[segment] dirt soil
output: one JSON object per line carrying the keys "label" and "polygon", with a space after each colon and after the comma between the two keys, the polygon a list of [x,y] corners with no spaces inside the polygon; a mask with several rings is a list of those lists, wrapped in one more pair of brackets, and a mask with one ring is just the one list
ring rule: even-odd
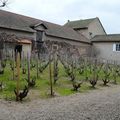
{"label": "dirt soil", "polygon": [[[58,97],[46,99],[36,99],[28,101],[25,101],[21,103],[19,101],[19,103],[12,101],[6,101],[1,99],[0,102],[0,120],[120,120],[120,86],[118,85],[114,85],[110,87],[103,87],[99,89],[95,90],[91,90],[90,92],[84,93],[77,93],[73,95],[62,97]],[[38,96],[38,95],[39,94],[35,95]]]}

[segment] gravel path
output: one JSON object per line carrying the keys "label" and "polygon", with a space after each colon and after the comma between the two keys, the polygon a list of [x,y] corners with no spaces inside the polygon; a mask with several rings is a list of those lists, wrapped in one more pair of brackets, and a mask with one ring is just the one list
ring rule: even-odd
{"label": "gravel path", "polygon": [[11,102],[0,100],[0,120],[120,120],[120,86],[116,85],[114,86],[101,88],[97,90],[91,90],[90,92],[86,93],[78,93],[70,96],[64,97],[58,97],[45,100],[43,100],[39,99],[28,102],[21,103]]}

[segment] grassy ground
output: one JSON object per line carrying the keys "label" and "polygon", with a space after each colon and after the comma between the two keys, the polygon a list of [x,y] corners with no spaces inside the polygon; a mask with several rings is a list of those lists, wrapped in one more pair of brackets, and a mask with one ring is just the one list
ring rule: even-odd
{"label": "grassy ground", "polygon": [[[30,88],[30,91],[28,97],[30,99],[44,98],[48,98],[49,96],[50,90],[49,73],[49,67],[47,67],[42,74],[39,73],[39,77],[36,81],[36,84],[34,88]],[[14,90],[16,86],[16,81],[18,80],[12,80],[13,73],[10,68],[9,63],[8,63],[6,67],[3,75],[0,75],[0,81],[4,81],[3,82],[4,87],[2,91],[0,91],[0,98],[3,98],[9,100],[15,100],[15,97]],[[54,85],[53,83],[53,89],[56,95],[59,96],[65,96],[76,93],[76,92],[71,89],[73,89],[72,84],[69,77],[66,74],[64,69],[62,65],[59,65],[59,78],[56,84]],[[91,86],[88,81],[87,83],[86,80],[82,85],[79,91],[77,92],[82,92],[80,93],[86,92],[93,89],[89,86]],[[25,78],[27,78],[27,74],[23,75],[21,70],[20,77],[20,88],[23,89],[25,85],[27,85]],[[78,72],[76,72],[76,78],[77,80],[81,80],[85,79],[85,74],[81,75],[78,74]],[[31,70],[31,77],[35,77],[37,76],[37,72],[35,67],[34,69]],[[101,81],[99,81],[99,84],[95,87],[99,89],[101,86]],[[117,78],[117,82],[119,83],[119,78]],[[113,77],[109,78],[112,79],[113,79]]]}

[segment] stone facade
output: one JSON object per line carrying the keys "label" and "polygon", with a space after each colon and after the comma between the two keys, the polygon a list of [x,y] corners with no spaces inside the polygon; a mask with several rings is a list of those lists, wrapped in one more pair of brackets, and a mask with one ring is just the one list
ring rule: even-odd
{"label": "stone facade", "polygon": [[74,28],[76,31],[82,34],[90,40],[92,38],[96,35],[105,35],[106,33],[99,19],[100,18],[96,18],[91,21],[93,22],[91,22],[86,26],[85,26],[82,28]]}
{"label": "stone facade", "polygon": [[[96,35],[103,36],[107,36],[105,31],[99,19],[100,18],[94,18],[85,20],[81,20],[70,22],[63,26],[48,22],[20,15],[0,10],[0,18],[1,16],[0,23],[0,34],[4,33],[8,35],[8,38],[11,38],[10,41],[6,41],[4,46],[2,44],[3,42],[0,37],[0,41],[2,46],[0,49],[0,59],[1,57],[3,47],[9,51],[11,49],[9,48],[15,49],[16,45],[22,45],[22,51],[25,51],[25,53],[29,52],[36,51],[36,50],[42,53],[46,52],[50,52],[52,50],[61,51],[64,53],[71,53],[73,52],[81,56],[94,56],[106,59],[110,59],[119,60],[120,58],[120,52],[118,52],[112,51],[112,46],[114,42],[117,42],[110,35],[108,39],[106,38],[101,41],[97,42],[95,42],[97,39]],[[20,43],[21,40],[30,41],[32,42],[30,43],[26,43],[24,42]],[[118,42],[120,42],[120,35],[116,37]],[[112,42],[108,40],[112,38]],[[72,27],[68,27],[71,26],[72,24]],[[10,19],[9,21],[7,20]]]}
{"label": "stone facade", "polygon": [[93,47],[94,47],[96,51],[95,50],[96,54],[95,52],[96,56],[96,57],[101,58],[108,60],[112,60],[119,61],[120,63],[120,51],[114,51],[113,49],[113,45],[117,42],[95,42],[94,44],[93,42]]}
{"label": "stone facade", "polygon": [[78,54],[82,56],[90,56],[91,54],[91,44],[88,44],[80,42],[73,40],[64,39],[55,37],[48,36],[47,35],[45,39],[48,46],[49,46],[50,41],[51,43],[51,47],[50,45],[51,49],[56,45],[58,45],[58,50],[59,48],[62,49],[67,52],[68,51],[72,51],[70,52],[75,51],[76,51],[76,54]]}

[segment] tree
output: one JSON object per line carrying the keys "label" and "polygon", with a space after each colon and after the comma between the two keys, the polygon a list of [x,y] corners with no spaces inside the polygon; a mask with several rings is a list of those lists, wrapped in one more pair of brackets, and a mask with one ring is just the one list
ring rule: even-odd
{"label": "tree", "polygon": [[0,7],[4,7],[7,6],[8,2],[8,0],[0,0]]}

